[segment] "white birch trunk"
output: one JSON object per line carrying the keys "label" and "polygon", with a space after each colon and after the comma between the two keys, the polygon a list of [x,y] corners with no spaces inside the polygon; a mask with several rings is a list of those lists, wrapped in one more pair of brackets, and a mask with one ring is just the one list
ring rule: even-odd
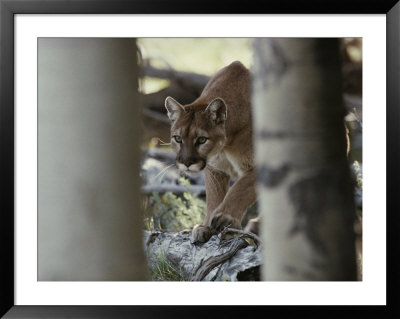
{"label": "white birch trunk", "polygon": [[342,100],[339,49],[338,39],[258,39],[254,41],[255,55],[253,89],[254,135],[256,147],[256,161],[258,169],[258,196],[261,215],[263,249],[263,279],[275,281],[296,280],[306,281],[355,280],[356,276],[353,225],[353,201],[346,155],[345,131],[343,122],[344,112]]}
{"label": "white birch trunk", "polygon": [[145,280],[146,268],[142,244],[142,216],[139,203],[140,183],[139,175],[140,151],[140,133],[139,128],[140,108],[137,104],[137,81],[136,48],[135,39],[106,39],[40,38],[38,44],[38,81],[39,85],[38,108],[38,182],[38,280],[96,280]]}

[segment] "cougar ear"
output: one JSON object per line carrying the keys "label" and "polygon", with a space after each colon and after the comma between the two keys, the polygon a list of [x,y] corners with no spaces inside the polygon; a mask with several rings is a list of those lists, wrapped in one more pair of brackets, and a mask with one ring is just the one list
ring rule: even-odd
{"label": "cougar ear", "polygon": [[168,96],[165,101],[165,106],[167,110],[169,119],[172,121],[176,120],[179,116],[184,110],[183,106],[181,104],[171,97]]}
{"label": "cougar ear", "polygon": [[227,117],[227,108],[225,103],[223,99],[221,98],[216,98],[209,104],[205,110],[205,112],[208,112],[210,116],[210,119],[216,123],[214,124],[222,124],[226,121]]}

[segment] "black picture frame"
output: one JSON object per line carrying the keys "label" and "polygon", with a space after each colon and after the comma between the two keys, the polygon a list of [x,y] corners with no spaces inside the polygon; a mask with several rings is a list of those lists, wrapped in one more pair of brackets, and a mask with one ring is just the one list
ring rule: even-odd
{"label": "black picture frame", "polygon": [[[396,0],[301,0],[259,1],[233,2],[204,0],[200,2],[150,0],[32,0],[0,0],[0,61],[1,65],[0,84],[0,144],[1,222],[0,241],[1,245],[0,306],[0,315],[10,318],[139,318],[179,317],[188,316],[194,318],[216,316],[260,316],[259,312],[266,316],[283,318],[287,316],[305,317],[319,316],[339,318],[354,318],[367,313],[374,318],[391,318],[400,317],[398,304],[399,264],[396,258],[396,243],[399,243],[397,213],[399,213],[399,202],[396,197],[397,189],[395,183],[400,179],[398,174],[400,125],[399,121],[400,91],[399,73],[400,23],[400,3]],[[387,175],[387,306],[312,306],[294,306],[286,307],[282,306],[238,307],[199,307],[182,306],[178,307],[166,306],[18,306],[14,304],[14,144],[14,14],[38,14],[40,13],[85,14],[147,14],[221,14],[225,13],[266,14],[293,13],[332,14],[385,14],[387,23],[387,115],[386,124],[387,168],[382,173]]]}

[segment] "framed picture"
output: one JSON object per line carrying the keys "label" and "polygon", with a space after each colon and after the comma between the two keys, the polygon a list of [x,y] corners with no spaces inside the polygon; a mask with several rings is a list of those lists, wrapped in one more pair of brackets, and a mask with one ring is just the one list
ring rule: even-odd
{"label": "framed picture", "polygon": [[[30,303],[27,299],[40,291],[34,289],[24,294],[23,301],[16,303],[16,296],[23,280],[27,278],[16,270],[27,266],[16,252],[16,231],[17,218],[15,214],[16,208],[20,203],[15,200],[17,175],[16,162],[21,160],[21,152],[17,145],[17,115],[15,106],[20,96],[13,95],[23,72],[20,65],[14,64],[31,51],[20,45],[17,35],[23,28],[17,20],[32,14],[32,20],[36,19],[38,28],[48,28],[47,19],[64,29],[64,33],[53,33],[48,29],[47,37],[118,38],[137,38],[123,28],[132,25],[127,22],[132,14],[138,19],[142,19],[143,26],[156,25],[156,29],[170,22],[167,17],[187,17],[188,21],[197,19],[197,26],[201,25],[201,18],[205,22],[231,14],[231,20],[236,20],[245,25],[251,20],[260,21],[268,14],[285,22],[299,18],[291,14],[312,14],[309,19],[328,13],[326,19],[345,14],[360,16],[366,14],[379,15],[386,20],[386,165],[387,175],[386,254],[378,256],[386,256],[387,292],[386,306],[378,306],[373,310],[377,316],[384,318],[399,312],[394,289],[397,282],[395,254],[395,244],[398,240],[394,212],[398,211],[394,183],[398,176],[396,166],[399,159],[397,144],[399,130],[399,28],[400,4],[395,1],[340,1],[316,4],[312,1],[294,1],[276,2],[265,5],[250,2],[246,7],[234,4],[228,7],[222,3],[207,3],[198,8],[182,1],[171,1],[167,3],[155,1],[56,1],[33,1],[25,2],[1,0],[0,10],[1,18],[1,94],[0,99],[1,181],[3,185],[2,223],[5,227],[1,233],[2,242],[1,283],[1,303],[0,314],[6,318],[75,317],[117,318],[154,317],[174,315],[188,315],[193,312],[198,317],[212,313],[218,316],[227,313],[251,311],[255,310],[227,306],[210,308],[202,306],[182,307],[171,307],[166,305],[263,305],[278,304],[282,306],[259,308],[263,313],[277,317],[296,314],[302,317],[311,313],[327,312],[326,307],[283,307],[288,304],[298,305],[302,302],[265,302],[259,297],[252,303],[242,299],[233,299],[229,302],[223,301],[190,302],[190,297],[180,302],[179,286],[169,284],[149,287],[145,282],[132,286],[116,281],[98,284],[98,290],[109,289],[113,291],[120,289],[128,296],[135,288],[137,296],[155,293],[154,296],[170,294],[169,299],[162,301],[156,298],[145,302],[141,300],[129,306],[129,298],[107,302],[103,296],[92,296],[92,301],[80,300],[80,290],[88,292],[75,282],[51,282],[51,277],[43,277],[46,282],[40,287],[47,292]],[[338,296],[343,289],[342,301],[330,311],[336,315],[357,315],[360,307],[349,308],[342,305],[353,305],[352,301],[344,302],[345,285],[334,292]],[[207,285],[198,286],[193,283],[182,283],[186,296],[192,291],[196,299],[201,294],[213,296],[224,291],[217,288],[212,292]],[[112,16],[113,20],[109,20],[110,30],[103,33],[103,29],[96,33],[84,31],[85,21],[102,24],[91,19],[96,16],[100,20]],[[234,34],[215,28],[215,32],[207,36],[246,37],[246,31]],[[171,36],[161,27],[159,31],[143,32],[143,37],[166,37]],[[188,29],[186,33],[178,33],[183,38],[191,35],[202,36],[200,27],[195,31]],[[60,291],[66,289],[71,298],[66,302],[61,302]],[[264,37],[261,27],[257,32],[249,33],[248,37]],[[253,294],[263,294],[265,286],[258,286]],[[81,33],[74,33],[68,30],[74,27],[81,26]],[[283,283],[283,289],[291,290],[289,283]],[[47,302],[42,298],[49,298],[52,293],[55,297]],[[75,17],[76,21],[66,21],[67,17]],[[303,289],[300,284],[295,290],[300,293]],[[247,291],[255,286],[243,285]],[[324,305],[323,301],[316,301],[314,305]],[[341,37],[347,37],[345,31],[341,31]],[[334,32],[325,37],[337,37]],[[35,42],[33,48],[37,49],[39,42]],[[272,298],[271,291],[264,295]],[[381,132],[375,135],[381,137],[385,134]],[[44,22],[40,27],[40,16]],[[32,180],[36,182],[36,173]],[[39,281],[42,275],[38,272]],[[135,28],[141,27],[136,23]],[[94,276],[93,281],[99,280]]]}

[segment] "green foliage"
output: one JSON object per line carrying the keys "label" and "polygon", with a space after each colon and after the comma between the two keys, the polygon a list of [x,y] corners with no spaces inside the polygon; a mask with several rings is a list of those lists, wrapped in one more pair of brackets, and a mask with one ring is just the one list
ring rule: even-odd
{"label": "green foliage", "polygon": [[191,228],[197,224],[201,224],[206,214],[206,206],[204,201],[196,197],[191,190],[189,180],[182,178],[179,181],[182,186],[188,186],[188,191],[181,196],[168,192],[164,194],[154,193],[150,196],[147,211],[147,217],[145,221],[146,227],[149,231],[155,228],[170,231],[179,231]]}
{"label": "green foliage", "polygon": [[181,269],[179,269],[169,261],[165,253],[160,249],[156,260],[154,260],[151,266],[151,277],[153,281],[189,281],[189,276]]}
{"label": "green foliage", "polygon": [[353,169],[357,184],[360,189],[362,189],[362,170],[359,162],[358,161],[354,161],[353,164]]}

